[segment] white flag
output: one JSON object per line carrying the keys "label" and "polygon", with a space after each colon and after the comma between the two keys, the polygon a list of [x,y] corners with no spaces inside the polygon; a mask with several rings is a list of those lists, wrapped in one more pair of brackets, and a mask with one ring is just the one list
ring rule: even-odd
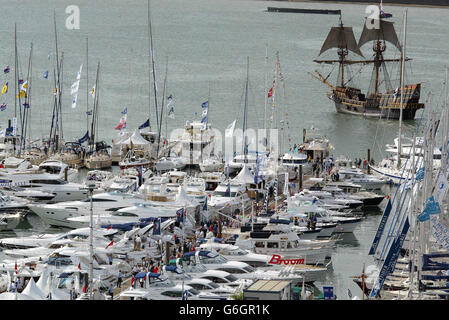
{"label": "white flag", "polygon": [[435,186],[434,195],[435,202],[442,203],[447,193],[448,187],[448,182],[445,174],[443,173],[439,173],[437,181]]}
{"label": "white flag", "polygon": [[77,98],[77,94],[75,94],[72,99],[72,108],[75,108],[76,106]]}
{"label": "white flag", "polygon": [[78,71],[76,80],[80,80],[81,76],[81,72],[82,70],[83,64],[81,64],[80,67],[79,71]]}
{"label": "white flag", "polygon": [[79,85],[80,81],[78,80],[74,82],[71,87],[71,94],[73,95],[78,93]]}
{"label": "white flag", "polygon": [[229,125],[228,126],[225,131],[225,137],[232,137],[236,122],[236,120],[235,120]]}

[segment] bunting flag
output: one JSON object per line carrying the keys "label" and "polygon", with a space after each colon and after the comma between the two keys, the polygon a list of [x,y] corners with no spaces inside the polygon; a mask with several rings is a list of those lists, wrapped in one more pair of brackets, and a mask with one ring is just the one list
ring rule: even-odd
{"label": "bunting flag", "polygon": [[6,83],[3,87],[1,93],[2,95],[6,93],[7,93],[8,89],[8,82],[6,82]]}
{"label": "bunting flag", "polygon": [[24,108],[29,108],[30,107],[28,103],[26,102],[24,103],[23,104]]}
{"label": "bunting flag", "polygon": [[95,84],[91,90],[91,95],[94,99],[95,96]]}
{"label": "bunting flag", "polygon": [[275,88],[275,80],[273,80],[273,85],[270,89],[268,93],[268,98],[272,97],[274,88]]}
{"label": "bunting flag", "polygon": [[177,217],[177,222],[179,223],[183,222],[184,214],[184,208],[182,208],[176,211]]}
{"label": "bunting flag", "polygon": [[15,274],[18,274],[18,269],[17,262],[15,262]]}
{"label": "bunting flag", "polygon": [[419,168],[416,174],[415,180],[416,179],[418,181],[420,181],[424,179],[425,169],[426,168],[423,167]]}
{"label": "bunting flag", "polygon": [[78,80],[74,82],[71,87],[71,93],[72,95],[77,94],[79,87],[79,83],[81,82]]}
{"label": "bunting flag", "polygon": [[135,284],[134,286],[135,282],[135,277],[133,276],[131,280],[131,285],[134,289],[135,288]]}
{"label": "bunting flag", "polygon": [[6,74],[9,73],[10,69],[8,65],[4,70],[5,75]]}
{"label": "bunting flag", "polygon": [[173,96],[171,95],[170,94],[167,98],[168,101],[167,106],[167,110],[170,106],[170,108],[168,112],[168,117],[172,119],[175,119],[174,108],[174,106],[172,106],[173,102]]}
{"label": "bunting flag", "polygon": [[0,106],[0,111],[2,111],[6,110],[7,105],[8,104],[4,103]]}
{"label": "bunting flag", "polygon": [[24,90],[20,90],[19,95],[18,93],[17,98],[25,98],[26,96],[26,92]]}
{"label": "bunting flag", "polygon": [[77,94],[75,94],[72,98],[72,108],[76,108],[77,98]]}
{"label": "bunting flag", "polygon": [[149,119],[147,119],[143,124],[138,127],[138,129],[142,129],[148,127],[149,127]]}
{"label": "bunting flag", "polygon": [[79,262],[78,267],[78,269],[81,270],[81,266]]}
{"label": "bunting flag", "polygon": [[160,220],[155,220],[153,223],[153,235],[160,235]]}
{"label": "bunting flag", "polygon": [[126,128],[126,115],[124,116],[122,116],[119,123],[114,129],[117,130],[121,130],[125,128]]}
{"label": "bunting flag", "polygon": [[208,112],[208,109],[204,109],[206,110],[203,110],[202,115],[202,117],[206,117]]}
{"label": "bunting flag", "polygon": [[18,82],[19,86],[20,85],[24,83],[24,80],[23,79],[19,79]]}
{"label": "bunting flag", "polygon": [[203,211],[207,211],[208,209],[207,205],[208,197],[206,197],[206,198],[203,205]]}
{"label": "bunting flag", "polygon": [[48,70],[44,72],[43,77],[43,78],[48,79]]}
{"label": "bunting flag", "polygon": [[78,140],[78,143],[82,144],[83,143],[88,140],[88,131],[86,131],[86,133],[83,137]]}
{"label": "bunting flag", "polygon": [[86,115],[89,115],[87,116],[92,115],[92,110],[88,110],[90,111],[86,111]]}
{"label": "bunting flag", "polygon": [[20,90],[22,90],[26,92],[26,91],[28,87],[28,82],[26,81],[22,83],[20,87]]}
{"label": "bunting flag", "polygon": [[208,108],[209,103],[208,102],[207,100],[206,102],[202,103],[202,108]]}
{"label": "bunting flag", "polygon": [[87,286],[85,283],[82,290],[84,294],[85,293],[87,292]]}
{"label": "bunting flag", "polygon": [[121,113],[124,115],[128,114],[127,113],[127,107],[125,107],[123,111]]}
{"label": "bunting flag", "polygon": [[430,219],[430,215],[440,214],[441,213],[441,209],[439,203],[435,201],[434,196],[430,196],[432,197],[429,197],[426,203],[426,206],[422,213],[418,215],[418,221],[422,222],[426,221]]}
{"label": "bunting flag", "polygon": [[53,91],[53,94],[56,95],[57,95],[58,91],[58,90],[56,87]]}
{"label": "bunting flag", "polygon": [[106,246],[105,250],[106,249],[114,244],[114,242],[112,241]]}

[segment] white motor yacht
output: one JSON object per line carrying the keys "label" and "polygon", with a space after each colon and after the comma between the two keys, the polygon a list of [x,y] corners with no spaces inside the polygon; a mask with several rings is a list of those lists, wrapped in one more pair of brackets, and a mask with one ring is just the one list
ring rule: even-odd
{"label": "white motor yacht", "polygon": [[[91,197],[87,197],[83,200],[62,202],[54,204],[31,204],[27,207],[47,223],[54,226],[63,227],[74,228],[72,223],[66,219],[73,217],[86,216],[90,216]],[[120,209],[134,205],[136,203],[145,201],[140,196],[136,195],[119,192],[107,192],[92,195],[92,205],[94,209],[95,215],[108,212],[113,212]]]}
{"label": "white motor yacht", "polygon": [[209,210],[213,211],[217,211],[219,210],[223,213],[234,213],[237,209],[240,213],[244,209],[245,211],[249,210],[252,202],[247,193],[246,192],[246,188],[244,184],[237,182],[231,180],[231,181],[221,183],[215,190],[210,197],[208,203]]}

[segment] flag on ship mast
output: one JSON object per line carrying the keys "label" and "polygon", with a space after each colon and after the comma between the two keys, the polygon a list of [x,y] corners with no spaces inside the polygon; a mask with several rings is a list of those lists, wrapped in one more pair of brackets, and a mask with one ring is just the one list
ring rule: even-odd
{"label": "flag on ship mast", "polygon": [[170,94],[167,98],[168,101],[167,106],[167,110],[170,106],[170,108],[168,112],[168,117],[172,119],[175,119],[174,109],[173,102],[173,96],[171,95]]}

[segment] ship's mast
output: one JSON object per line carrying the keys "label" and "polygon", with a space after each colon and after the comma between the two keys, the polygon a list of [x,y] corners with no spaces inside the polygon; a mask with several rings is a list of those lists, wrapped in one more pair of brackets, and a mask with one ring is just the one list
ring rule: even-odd
{"label": "ship's mast", "polygon": [[375,85],[374,96],[375,98],[377,94],[379,89],[379,71],[383,60],[383,56],[382,52],[384,52],[386,48],[385,42],[383,43],[382,44],[381,35],[381,22],[380,9],[378,19],[379,27],[377,30],[377,40],[375,43],[373,47],[373,51],[374,51],[376,55],[375,62]]}
{"label": "ship's mast", "polygon": [[398,145],[398,155],[397,168],[399,169],[401,165],[402,142],[401,136],[402,126],[403,109],[404,97],[404,67],[405,63],[404,61],[405,57],[406,35],[407,12],[407,8],[404,13],[404,22],[403,37],[403,41],[401,53],[401,64],[400,85],[401,87],[400,92],[401,96],[400,97],[400,107],[399,122]]}
{"label": "ship's mast", "polygon": [[[348,50],[346,47],[344,42],[341,42],[341,46],[338,49],[339,62],[340,66],[341,79],[341,87],[344,87],[344,64],[345,58],[348,54]],[[344,34],[344,29],[342,20],[340,20],[341,35],[342,34]]]}

